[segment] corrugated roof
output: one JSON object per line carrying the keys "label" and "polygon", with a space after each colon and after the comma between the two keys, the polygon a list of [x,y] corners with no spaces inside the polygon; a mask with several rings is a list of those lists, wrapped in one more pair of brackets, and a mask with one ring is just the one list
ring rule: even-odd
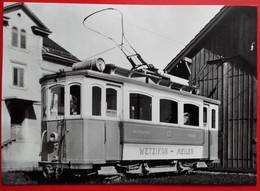
{"label": "corrugated roof", "polygon": [[43,46],[46,52],[50,53],[51,54],[63,57],[77,61],[81,61],[80,60],[65,49],[48,37],[44,37],[46,38],[43,38]]}

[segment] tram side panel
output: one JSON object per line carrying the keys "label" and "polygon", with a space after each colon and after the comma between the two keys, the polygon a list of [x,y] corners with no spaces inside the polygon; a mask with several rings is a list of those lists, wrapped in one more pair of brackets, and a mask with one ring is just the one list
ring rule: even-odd
{"label": "tram side panel", "polygon": [[117,121],[106,121],[105,126],[105,159],[108,161],[116,161],[121,160],[121,157],[122,147],[120,143],[120,125],[121,123]]}
{"label": "tram side panel", "polygon": [[[56,121],[57,120],[53,121],[48,121],[47,124],[47,138],[48,136],[47,143],[48,161],[58,161],[60,156],[60,152],[64,153],[62,152],[64,151],[59,151],[59,147],[61,149],[63,149],[60,144],[58,140],[59,140],[59,134],[61,130],[61,126],[59,125],[60,121]],[[53,141],[50,140],[53,139]],[[53,135],[55,136],[52,136]]]}
{"label": "tram side panel", "polygon": [[209,142],[210,150],[209,159],[212,160],[219,160],[218,153],[218,131],[209,131],[210,136],[209,137]]}
{"label": "tram side panel", "polygon": [[83,125],[83,120],[81,119],[70,119],[66,120],[66,127],[67,131],[65,137],[65,144],[64,146],[66,150],[66,158],[67,162],[75,163],[79,163],[83,162],[84,158],[83,153],[84,155],[84,151],[83,138],[84,140],[83,134],[84,130]]}
{"label": "tram side panel", "polygon": [[[82,120],[65,120],[67,121],[59,120],[52,121],[42,121],[42,149],[41,153],[42,161],[50,161],[55,162],[59,161],[66,162],[79,163],[83,161],[83,129]],[[53,139],[53,141],[50,140]]]}
{"label": "tram side panel", "polygon": [[125,122],[123,129],[122,137],[123,147],[123,160],[142,160],[149,159],[153,160],[174,159],[208,159],[208,147],[207,142],[205,138],[205,131],[202,129],[175,127],[169,127],[160,125],[144,124]]}
{"label": "tram side panel", "polygon": [[46,121],[42,121],[41,124],[41,140],[42,142],[40,154],[41,158],[41,161],[48,161],[47,143],[47,123]]}
{"label": "tram side panel", "polygon": [[100,164],[105,163],[105,136],[104,138],[105,128],[104,121],[100,120],[92,119],[84,119],[84,132],[83,136],[84,144],[83,143],[84,149],[84,161],[89,163],[96,164]]}
{"label": "tram side panel", "polygon": [[84,119],[83,122],[84,125],[82,134],[83,138],[83,145],[84,161],[85,163],[96,164],[103,164],[107,162],[105,161],[115,161],[121,160],[121,148],[119,138],[119,132],[118,121],[107,121],[95,119]]}

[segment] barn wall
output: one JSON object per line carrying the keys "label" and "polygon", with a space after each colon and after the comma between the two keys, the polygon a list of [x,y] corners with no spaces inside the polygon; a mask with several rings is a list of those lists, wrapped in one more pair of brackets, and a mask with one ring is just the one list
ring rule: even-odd
{"label": "barn wall", "polygon": [[[251,9],[251,11],[246,8],[245,13],[237,14],[237,10],[232,14],[221,22],[206,39],[201,45],[202,48],[192,57],[193,62],[191,66],[191,80],[198,79],[200,87],[201,95],[217,99],[221,101],[219,118],[220,130],[219,154],[221,161],[220,167],[232,169],[234,168],[243,169],[250,169],[255,170],[256,166],[255,161],[255,147],[254,140],[256,140],[256,127],[257,105],[256,54],[255,47],[251,49],[252,42],[256,42],[256,9]],[[208,65],[202,73],[198,77],[197,75],[203,67],[208,61],[217,60],[224,57],[239,56],[238,58],[215,63],[217,64]]]}

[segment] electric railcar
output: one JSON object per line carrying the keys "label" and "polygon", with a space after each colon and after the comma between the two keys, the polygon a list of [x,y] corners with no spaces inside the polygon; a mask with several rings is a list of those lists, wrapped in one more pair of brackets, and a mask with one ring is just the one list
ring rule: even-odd
{"label": "electric railcar", "polygon": [[220,101],[193,94],[195,88],[172,80],[169,76],[145,69],[134,71],[121,68],[111,64],[105,64],[103,58],[90,61],[75,63],[71,69],[43,77],[40,81],[42,88],[42,126],[41,131],[42,143],[39,166],[43,168],[44,177],[59,176],[65,170],[75,171],[85,173],[101,172],[101,169],[111,169],[116,172],[144,174],[163,172],[179,172],[193,169],[197,167],[206,167],[208,163],[218,162],[218,112]]}

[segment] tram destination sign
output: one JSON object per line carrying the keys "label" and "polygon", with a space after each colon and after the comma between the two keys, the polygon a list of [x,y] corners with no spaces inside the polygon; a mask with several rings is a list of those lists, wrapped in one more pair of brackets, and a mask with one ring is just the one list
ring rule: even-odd
{"label": "tram destination sign", "polygon": [[201,146],[180,145],[161,145],[141,144],[124,144],[123,147],[123,160],[134,160],[155,159],[189,159],[202,158],[203,156],[203,147]]}

